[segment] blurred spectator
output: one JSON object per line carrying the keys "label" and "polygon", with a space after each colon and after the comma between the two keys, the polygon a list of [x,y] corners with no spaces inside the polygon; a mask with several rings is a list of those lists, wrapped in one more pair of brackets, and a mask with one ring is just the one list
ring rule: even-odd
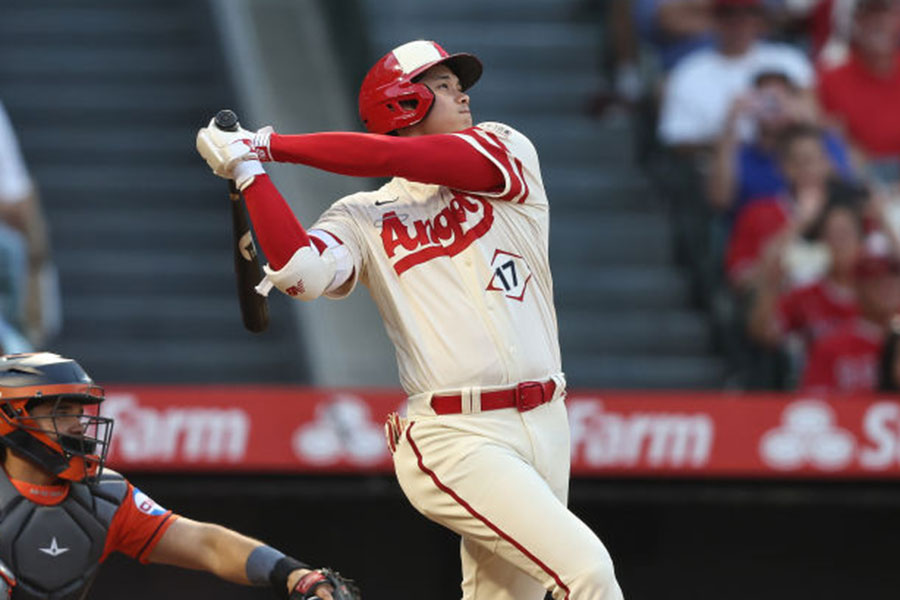
{"label": "blurred spectator", "polygon": [[748,330],[752,339],[764,346],[774,348],[783,344],[789,334],[798,335],[803,341],[804,355],[816,340],[858,315],[854,286],[854,269],[859,256],[864,233],[862,217],[858,208],[849,203],[831,200],[816,223],[812,227],[810,237],[821,241],[827,249],[829,260],[828,269],[825,275],[811,283],[798,286],[783,293],[782,248],[775,247],[767,253],[767,260],[762,266],[762,274],[754,291],[749,317]]}
{"label": "blurred spectator", "polygon": [[51,265],[46,227],[41,211],[37,192],[25,166],[15,134],[2,104],[0,104],[0,256],[2,260],[3,294],[4,303],[0,323],[0,342],[3,352],[14,352],[30,350],[32,343],[40,347],[48,334],[54,333],[58,326],[59,307],[55,286],[55,273]]}
{"label": "blurred spectator", "polygon": [[803,379],[803,388],[810,391],[852,393],[871,392],[876,390],[878,382],[878,366],[883,345],[892,321],[900,307],[900,262],[893,253],[882,250],[877,253],[864,252],[854,270],[856,291],[860,315],[819,339],[813,347]]}
{"label": "blurred spectator", "polygon": [[852,37],[854,14],[858,0],[818,0],[812,9],[811,36],[811,53],[816,63],[826,67],[841,63],[847,58]]}
{"label": "blurred spectator", "polygon": [[842,64],[822,70],[819,91],[824,110],[839,124],[858,153],[878,179],[892,183],[900,183],[900,72],[900,0],[858,0],[854,15],[851,53]]}
{"label": "blurred spectator", "polygon": [[[777,144],[779,165],[787,183],[787,193],[774,196],[755,199],[747,205],[737,218],[729,240],[725,263],[727,276],[733,287],[741,292],[754,289],[761,275],[760,268],[764,250],[780,255],[816,222],[828,202],[829,196],[844,194],[845,186],[834,180],[820,129],[807,125],[794,125],[783,132]],[[788,277],[795,279],[795,274],[787,273]]]}
{"label": "blurred spectator", "polygon": [[633,106],[645,95],[645,82],[641,69],[637,35],[632,17],[632,0],[607,0],[600,6],[595,6],[596,2],[582,2],[575,14],[576,18],[588,13],[594,14],[602,22],[604,30],[603,69],[606,75],[604,87],[590,99],[589,112],[597,116],[602,115],[609,108],[615,106]]}
{"label": "blurred spectator", "polygon": [[609,0],[608,22],[611,24],[609,30],[611,35],[614,58],[613,74],[614,88],[617,97],[627,104],[632,104],[638,101],[644,93],[644,84],[640,70],[638,44],[636,31],[631,17],[632,9],[632,0]]}
{"label": "blurred spectator", "polygon": [[634,0],[633,5],[634,21],[641,36],[653,48],[663,71],[669,72],[681,58],[698,49],[712,45],[714,39],[713,32],[714,26],[712,4],[714,0]]}
{"label": "blurred spectator", "polygon": [[900,340],[900,325],[895,320],[892,324],[890,331],[882,347],[879,363],[878,376],[878,391],[887,392],[900,392],[900,352],[898,347]]}
{"label": "blurred spectator", "polygon": [[750,89],[755,75],[764,71],[775,71],[783,73],[804,93],[813,85],[813,73],[810,63],[800,51],[788,45],[761,41],[766,25],[766,13],[762,0],[714,0],[716,39],[714,47],[698,50],[683,59],[672,71],[664,93],[658,132],[662,143],[686,149],[709,148],[723,131],[729,109],[736,98]]}
{"label": "blurred spectator", "polygon": [[[724,131],[716,145],[707,176],[707,196],[713,207],[720,211],[729,211],[733,216],[753,198],[770,197],[787,192],[787,184],[779,168],[775,148],[779,136],[790,127],[800,124],[814,125],[817,120],[817,109],[810,95],[802,93],[784,72],[764,71],[755,76],[752,91],[739,96],[733,102],[726,119]],[[822,135],[822,141],[835,173],[848,178],[851,174],[848,152],[840,137],[833,132],[825,131]],[[751,141],[740,141],[738,129],[742,119],[750,120],[755,133]]]}

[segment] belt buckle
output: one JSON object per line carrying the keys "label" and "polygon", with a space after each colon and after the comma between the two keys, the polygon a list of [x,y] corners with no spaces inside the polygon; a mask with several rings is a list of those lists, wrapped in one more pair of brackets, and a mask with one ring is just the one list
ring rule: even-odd
{"label": "belt buckle", "polygon": [[529,381],[518,384],[515,389],[515,397],[516,407],[519,412],[525,412],[533,409],[544,403],[544,390],[543,385],[539,382]]}

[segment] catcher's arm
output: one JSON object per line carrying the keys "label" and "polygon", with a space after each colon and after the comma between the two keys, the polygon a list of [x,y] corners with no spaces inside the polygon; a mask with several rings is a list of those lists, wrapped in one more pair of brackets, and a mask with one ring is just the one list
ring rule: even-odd
{"label": "catcher's arm", "polygon": [[[282,598],[293,600],[317,597],[323,600],[353,600],[359,596],[332,594],[335,584],[331,582],[313,582],[309,575],[317,573],[307,565],[257,541],[220,525],[195,521],[180,516],[167,530],[148,556],[149,562],[176,566],[184,568],[207,571],[225,580],[244,585],[269,585]],[[299,583],[305,580],[309,585],[304,595],[295,595]]]}

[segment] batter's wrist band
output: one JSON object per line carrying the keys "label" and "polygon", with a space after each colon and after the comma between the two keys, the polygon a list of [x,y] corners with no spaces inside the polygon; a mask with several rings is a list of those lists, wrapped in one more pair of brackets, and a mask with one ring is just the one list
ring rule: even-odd
{"label": "batter's wrist band", "polygon": [[278,596],[288,600],[290,593],[287,587],[288,576],[297,569],[310,569],[309,565],[305,564],[298,560],[288,556],[282,556],[275,564],[269,576],[269,581],[271,586]]}
{"label": "batter's wrist band", "polygon": [[270,127],[265,127],[255,134],[253,140],[252,139],[253,148],[260,161],[267,162],[273,160],[270,148],[270,139],[273,132]]}

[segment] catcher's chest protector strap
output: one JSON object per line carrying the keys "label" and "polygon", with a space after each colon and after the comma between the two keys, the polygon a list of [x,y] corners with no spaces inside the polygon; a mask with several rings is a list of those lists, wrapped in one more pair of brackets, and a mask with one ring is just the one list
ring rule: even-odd
{"label": "catcher's chest protector strap", "polygon": [[4,470],[0,467],[0,558],[12,569],[18,580],[12,596],[13,600],[79,600],[86,598],[88,590],[97,572],[111,522],[128,489],[126,481],[118,473],[105,471],[97,483],[90,485],[73,483],[64,502],[53,506],[38,505],[21,496],[8,478]]}

